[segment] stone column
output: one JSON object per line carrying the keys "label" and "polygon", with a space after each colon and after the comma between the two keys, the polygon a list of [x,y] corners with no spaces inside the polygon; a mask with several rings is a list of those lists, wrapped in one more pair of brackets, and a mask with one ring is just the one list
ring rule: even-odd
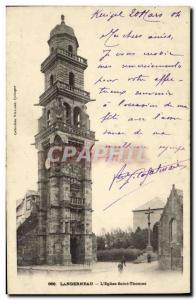
{"label": "stone column", "polygon": [[[92,189],[91,184],[92,186],[91,177],[91,163],[90,163],[86,161],[84,162],[83,171],[83,188],[84,208],[84,262],[88,264],[92,262]],[[85,144],[89,143],[89,141],[85,141]]]}
{"label": "stone column", "polygon": [[40,143],[39,145],[38,143],[38,190],[40,197],[40,199],[38,205],[38,231],[37,229],[38,235],[38,244],[37,263],[40,264],[44,264],[46,260],[46,219],[47,199],[47,180],[46,176],[45,163],[46,155],[45,151]]}
{"label": "stone column", "polygon": [[70,210],[69,206],[70,200],[70,184],[69,179],[63,176],[62,176],[60,180],[60,191],[61,211],[61,228],[60,230],[62,234],[62,265],[66,265],[71,263],[70,244]]}
{"label": "stone column", "polygon": [[74,119],[73,106],[71,106],[70,111],[70,124],[72,128],[74,125]]}
{"label": "stone column", "polygon": [[84,243],[84,263],[90,264],[91,262],[92,264],[92,257],[93,259],[92,250],[92,210],[90,209],[85,209],[85,226]]}
{"label": "stone column", "polygon": [[60,237],[59,239],[60,231],[59,233],[60,226],[60,222],[59,218],[60,216],[59,195],[59,179],[56,174],[55,170],[55,166],[51,167],[50,171],[49,184],[49,190],[47,208],[47,236],[46,240],[47,254],[47,263],[50,264],[54,264],[58,261],[59,257],[59,253],[55,253],[55,243],[59,243]]}

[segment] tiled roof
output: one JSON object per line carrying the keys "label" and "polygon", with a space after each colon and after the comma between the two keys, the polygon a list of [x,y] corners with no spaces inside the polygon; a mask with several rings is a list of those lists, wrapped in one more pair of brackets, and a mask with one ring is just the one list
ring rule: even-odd
{"label": "tiled roof", "polygon": [[33,190],[28,190],[26,193],[26,195],[27,197],[33,195],[39,195],[39,193],[37,191]]}
{"label": "tiled roof", "polygon": [[155,197],[155,198],[149,201],[148,201],[144,204],[134,209],[133,211],[141,211],[149,209],[149,208],[153,210],[154,209],[163,209],[165,205],[165,202],[158,197]]}

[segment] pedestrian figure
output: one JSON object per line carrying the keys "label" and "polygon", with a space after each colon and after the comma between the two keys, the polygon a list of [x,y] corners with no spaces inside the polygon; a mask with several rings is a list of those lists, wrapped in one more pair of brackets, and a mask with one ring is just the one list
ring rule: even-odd
{"label": "pedestrian figure", "polygon": [[149,253],[147,256],[147,262],[150,263],[151,263],[151,255]]}
{"label": "pedestrian figure", "polygon": [[123,254],[121,261],[122,265],[126,266],[126,262],[125,257]]}
{"label": "pedestrian figure", "polygon": [[118,265],[118,269],[119,273],[122,273],[123,269],[123,265],[121,261]]}

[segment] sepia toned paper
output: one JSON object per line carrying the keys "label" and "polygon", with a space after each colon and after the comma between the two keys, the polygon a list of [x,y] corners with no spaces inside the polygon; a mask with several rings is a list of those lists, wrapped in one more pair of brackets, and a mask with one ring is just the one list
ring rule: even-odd
{"label": "sepia toned paper", "polygon": [[[79,7],[64,6],[38,7],[34,6],[22,7],[7,7],[7,45],[6,50],[7,66],[7,277],[9,294],[190,294],[190,11],[189,7]],[[66,157],[73,149],[77,149],[73,161]]]}

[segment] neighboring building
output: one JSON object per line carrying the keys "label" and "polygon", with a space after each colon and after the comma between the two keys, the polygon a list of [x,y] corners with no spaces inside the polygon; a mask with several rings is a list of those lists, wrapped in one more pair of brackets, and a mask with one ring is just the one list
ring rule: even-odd
{"label": "neighboring building", "polygon": [[161,269],[166,269],[183,270],[183,194],[182,190],[176,189],[174,184],[173,186],[168,199],[160,220],[159,231],[159,264]]}
{"label": "neighboring building", "polygon": [[30,190],[24,195],[26,196],[22,199],[17,200],[16,214],[17,220],[17,228],[22,224],[24,223],[26,219],[30,216],[33,210],[36,209],[36,205],[38,205],[40,197],[38,192],[31,190]]}
{"label": "neighboring building", "polygon": [[163,201],[159,198],[157,197],[149,201],[144,204],[133,210],[133,231],[135,232],[138,227],[141,229],[149,228],[148,227],[148,222],[146,213],[149,208],[154,212],[150,215],[151,230],[152,229],[153,231],[153,227],[157,225],[159,221],[165,205],[164,201]]}
{"label": "neighboring building", "polygon": [[44,264],[51,265],[58,264],[63,265],[73,263],[83,264],[92,262],[93,257],[92,248],[92,218],[91,165],[84,160],[80,163],[71,160],[65,163],[56,162],[47,166],[46,161],[48,150],[53,146],[59,146],[72,145],[80,149],[85,145],[94,144],[95,138],[94,132],[90,131],[90,123],[89,118],[86,112],[86,105],[90,100],[90,94],[84,90],[84,71],[87,67],[87,60],[77,55],[79,44],[72,28],[66,25],[63,16],[61,18],[61,24],[57,25],[50,33],[49,43],[50,53],[41,65],[41,70],[45,77],[45,91],[40,97],[39,105],[43,108],[42,116],[38,121],[39,132],[35,137],[35,144],[38,151],[38,191],[40,195],[40,201],[36,213],[33,213],[18,229],[17,239],[18,257],[18,265]]}

